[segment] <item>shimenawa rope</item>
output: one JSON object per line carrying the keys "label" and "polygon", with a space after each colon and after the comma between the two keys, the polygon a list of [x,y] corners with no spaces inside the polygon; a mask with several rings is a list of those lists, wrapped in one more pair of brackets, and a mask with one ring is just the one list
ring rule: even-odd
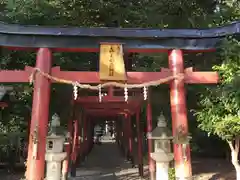
{"label": "shimenawa rope", "polygon": [[50,80],[60,83],[67,84],[71,84],[69,85],[80,87],[78,88],[84,89],[99,90],[100,85],[101,87],[101,88],[113,86],[114,87],[133,89],[134,88],[142,88],[146,87],[157,86],[164,83],[168,82],[175,79],[180,79],[180,80],[184,78],[184,74],[180,73],[176,75],[171,76],[161,79],[153,81],[146,82],[139,84],[131,84],[116,82],[108,82],[101,84],[98,85],[82,84],[76,81],[76,82],[68,80],[62,79],[55,77],[52,76],[44,72],[43,72],[38,68],[34,68],[32,73],[30,76],[30,83],[33,83],[35,78],[36,73],[39,73]]}

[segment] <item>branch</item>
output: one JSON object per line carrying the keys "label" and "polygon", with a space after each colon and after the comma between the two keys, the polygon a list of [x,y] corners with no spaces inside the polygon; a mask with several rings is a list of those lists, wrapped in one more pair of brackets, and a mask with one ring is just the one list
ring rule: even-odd
{"label": "branch", "polygon": [[234,147],[233,146],[232,141],[227,140],[227,144],[228,143],[231,150],[232,151],[234,151]]}

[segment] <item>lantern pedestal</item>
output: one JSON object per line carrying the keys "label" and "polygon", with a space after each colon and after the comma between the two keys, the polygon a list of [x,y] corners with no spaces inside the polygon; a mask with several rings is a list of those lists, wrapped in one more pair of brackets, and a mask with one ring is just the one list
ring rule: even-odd
{"label": "lantern pedestal", "polygon": [[60,153],[48,153],[45,155],[45,159],[47,162],[47,163],[46,180],[60,180],[62,172],[62,161],[66,158],[67,154],[64,152]]}
{"label": "lantern pedestal", "polygon": [[170,161],[172,161],[174,157],[172,153],[167,153],[163,151],[159,150],[161,151],[157,152],[151,153],[151,158],[156,161],[156,180],[168,180],[169,178],[168,174],[169,166]]}
{"label": "lantern pedestal", "polygon": [[46,163],[47,161],[46,170],[46,180],[59,180],[61,179],[62,169],[62,161],[67,157],[67,153],[65,152],[63,152],[63,146],[65,139],[64,137],[53,134],[51,134],[51,135],[47,137],[47,147],[45,157]]}
{"label": "lantern pedestal", "polygon": [[58,115],[56,114],[52,117],[50,134],[47,138],[46,150],[45,159],[47,163],[46,164],[46,180],[60,180],[62,175],[62,162],[67,156],[67,152],[63,152],[64,148],[65,137],[61,135],[57,135],[57,130],[60,126],[60,120]]}
{"label": "lantern pedestal", "polygon": [[167,124],[164,116],[162,114],[158,117],[158,121],[157,126],[149,135],[148,138],[154,140],[154,152],[152,153],[150,153],[150,157],[154,160],[156,161],[156,180],[168,180],[168,172],[169,162],[173,160],[174,157],[172,152],[171,151],[171,141],[173,137],[172,138],[171,133],[167,127]]}

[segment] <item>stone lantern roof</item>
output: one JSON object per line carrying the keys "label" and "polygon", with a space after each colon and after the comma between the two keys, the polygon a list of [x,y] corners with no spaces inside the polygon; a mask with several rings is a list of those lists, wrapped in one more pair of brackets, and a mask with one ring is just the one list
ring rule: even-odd
{"label": "stone lantern roof", "polygon": [[56,113],[54,114],[53,114],[50,124],[50,131],[47,133],[50,135],[55,135],[57,136],[62,135],[64,134],[64,130],[61,126],[60,122],[60,118],[58,114]]}
{"label": "stone lantern roof", "polygon": [[151,139],[171,139],[173,138],[172,135],[171,131],[167,128],[167,125],[166,120],[163,114],[162,114],[158,117],[158,121],[157,126],[150,134],[148,138]]}

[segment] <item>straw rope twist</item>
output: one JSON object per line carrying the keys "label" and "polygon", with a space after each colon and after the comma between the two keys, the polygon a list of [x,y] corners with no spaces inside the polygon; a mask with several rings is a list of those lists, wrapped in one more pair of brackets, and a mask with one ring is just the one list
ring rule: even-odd
{"label": "straw rope twist", "polygon": [[[139,84],[131,84],[116,82],[108,82],[101,84],[101,88],[109,87],[111,86],[120,88],[124,89],[125,88],[131,89],[138,88],[142,88],[146,87],[157,86],[164,83],[168,82],[172,80],[177,79],[181,80],[184,79],[184,74],[182,73],[178,73],[178,74],[164,78],[157,80],[146,82]],[[73,86],[77,86],[78,88],[85,89],[95,90],[99,90],[100,85],[81,84],[81,83],[68,80],[62,79],[52,76],[47,73],[43,72],[38,68],[34,68],[32,74],[31,74],[29,79],[31,84],[33,83],[36,75],[38,73],[47,78],[50,80],[60,83],[64,84],[68,84]]]}

